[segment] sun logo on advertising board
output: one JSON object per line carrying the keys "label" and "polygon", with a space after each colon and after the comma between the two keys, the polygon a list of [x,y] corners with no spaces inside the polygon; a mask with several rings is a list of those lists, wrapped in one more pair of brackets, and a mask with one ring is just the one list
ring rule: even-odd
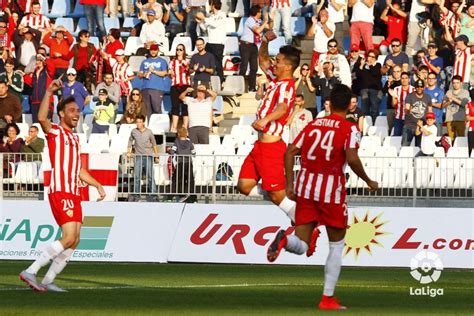
{"label": "sun logo on advertising board", "polygon": [[376,246],[383,247],[378,238],[382,236],[390,234],[381,230],[382,226],[389,222],[387,221],[382,221],[381,219],[383,212],[370,219],[368,210],[363,218],[364,219],[359,219],[355,213],[353,213],[352,223],[348,225],[345,240],[345,245],[344,256],[348,255],[352,250],[355,259],[358,259],[362,249],[363,249],[372,256],[372,246]]}

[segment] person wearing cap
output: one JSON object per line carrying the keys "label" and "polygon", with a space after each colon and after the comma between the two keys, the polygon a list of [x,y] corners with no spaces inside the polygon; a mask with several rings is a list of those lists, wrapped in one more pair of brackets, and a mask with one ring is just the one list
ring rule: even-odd
{"label": "person wearing cap", "polygon": [[415,136],[415,146],[420,147],[421,143],[421,136],[416,136],[415,133],[418,120],[424,120],[427,113],[432,111],[432,104],[430,96],[424,92],[425,85],[423,80],[417,80],[415,84],[415,91],[407,95],[405,101],[405,118],[402,133],[402,146],[409,146]]}
{"label": "person wearing cap", "polygon": [[118,49],[115,54],[116,54],[116,58],[111,57],[103,51],[100,52],[103,58],[110,61],[110,64],[112,68],[112,72],[114,76],[114,80],[120,87],[122,104],[126,104],[128,95],[132,89],[131,81],[135,78],[135,74],[125,59],[125,53],[123,49]]}
{"label": "person wearing cap", "polygon": [[350,52],[348,56],[348,61],[351,72],[352,86],[351,85],[352,92],[358,95],[360,94],[360,80],[356,75],[356,69],[358,69],[362,60],[364,57],[360,54],[360,50],[358,45],[353,43],[350,47]]}
{"label": "person wearing cap", "polygon": [[146,108],[147,116],[149,120],[153,113],[161,114],[161,105],[163,97],[168,85],[168,64],[164,59],[158,56],[159,48],[159,44],[151,44],[150,49],[150,56],[141,63],[138,76],[142,81],[142,85],[141,89]]}
{"label": "person wearing cap", "polygon": [[470,96],[469,91],[463,88],[461,78],[458,74],[452,77],[452,86],[450,90],[448,90],[444,98],[442,106],[446,109],[446,117],[445,121],[448,129],[448,134],[454,144],[455,137],[463,137],[465,133],[466,106],[469,101]]}
{"label": "person wearing cap", "polygon": [[46,46],[50,48],[50,54],[52,62],[56,69],[55,78],[57,78],[67,70],[69,66],[69,50],[70,46],[74,43],[74,40],[70,32],[69,32],[62,26],[50,27],[44,36],[43,42]]}
{"label": "person wearing cap", "polygon": [[402,10],[400,3],[390,0],[386,0],[387,5],[382,13],[380,19],[387,24],[387,38],[382,41],[379,48],[381,54],[386,55],[388,51],[388,47],[390,42],[395,38],[400,39],[401,43],[405,45],[406,41],[407,13]]}
{"label": "person wearing cap", "polygon": [[423,63],[428,66],[430,72],[432,72],[436,74],[438,80],[440,79],[440,75],[441,71],[444,67],[444,62],[442,58],[438,56],[437,57],[438,46],[433,42],[429,42],[427,50],[429,55],[422,59]]}
{"label": "person wearing cap", "polygon": [[41,32],[32,28],[24,26],[20,24],[17,30],[13,34],[13,42],[15,46],[15,51],[16,59],[19,65],[23,67],[26,67],[30,61],[36,54],[41,42]]}
{"label": "person wearing cap", "polygon": [[436,137],[438,133],[438,129],[436,125],[435,126],[436,117],[435,113],[429,111],[426,115],[426,126],[423,122],[423,120],[418,120],[417,123],[415,134],[418,138],[421,136],[421,149],[416,155],[416,157],[421,156],[433,156],[436,148]]}
{"label": "person wearing cap", "polygon": [[85,87],[81,82],[77,81],[77,71],[73,68],[69,68],[66,73],[66,79],[63,83],[62,90],[62,98],[66,98],[73,95],[75,101],[79,107],[80,111],[82,112],[85,106],[89,103],[90,99],[89,93]]}
{"label": "person wearing cap", "polygon": [[471,51],[469,46],[467,46],[469,40],[466,35],[462,34],[455,38],[455,55],[453,77],[457,75],[461,76],[461,81],[464,89],[469,89],[471,72],[471,66],[472,60]]}
{"label": "person wearing cap", "polygon": [[108,97],[108,93],[106,89],[100,89],[98,95],[99,99],[95,105],[93,116],[93,124],[92,133],[107,133],[109,129],[109,122],[112,121],[115,116],[114,104]]}
{"label": "person wearing cap", "polygon": [[[327,61],[321,64],[320,65],[317,73],[312,79],[312,83],[314,87],[316,87],[319,92],[321,103],[325,100],[329,98],[331,91],[335,85],[341,83],[339,78],[334,75],[334,66],[332,62]],[[318,105],[319,109],[322,109],[322,104]]]}
{"label": "person wearing cap", "polygon": [[311,17],[313,25],[308,28],[307,36],[312,37],[314,34],[314,43],[310,68],[311,75],[315,74],[317,70],[320,55],[325,54],[328,50],[328,41],[334,37],[335,31],[335,26],[333,22],[329,22],[329,15],[327,10],[323,9],[324,10],[320,10],[318,16]]}
{"label": "person wearing cap", "polygon": [[98,96],[100,89],[105,89],[108,93],[108,98],[115,104],[116,108],[118,107],[120,100],[120,87],[114,80],[113,74],[110,72],[106,72],[103,76],[103,82],[99,83],[96,87],[94,94],[94,96]]}
{"label": "person wearing cap", "polygon": [[165,33],[165,28],[161,20],[154,19],[156,14],[154,10],[150,9],[147,12],[147,21],[143,24],[140,35],[140,38],[146,49],[150,49],[150,45],[155,44],[162,43],[165,41],[167,41]]}
{"label": "person wearing cap", "polygon": [[[30,110],[32,115],[33,123],[38,123],[38,113],[40,105],[48,87],[52,81],[54,77],[55,73],[55,69],[52,63],[47,64],[45,56],[39,53],[36,57],[35,67],[33,72],[27,76],[25,76],[25,83],[31,82],[32,92],[29,98],[30,106]],[[53,98],[51,95],[50,102],[50,109],[49,114],[52,118],[53,108]]]}
{"label": "person wearing cap", "polygon": [[409,72],[409,59],[407,54],[401,50],[401,40],[397,38],[393,38],[391,42],[391,48],[392,52],[387,55],[384,61],[384,64],[381,70],[383,75],[387,73],[390,75],[393,67],[397,65],[401,66],[403,72]]}
{"label": "person wearing cap", "polygon": [[438,86],[436,73],[432,72],[428,74],[427,80],[427,84],[425,88],[425,92],[431,97],[432,101],[432,107],[433,112],[436,116],[436,121],[435,123],[437,127],[438,136],[441,136],[442,132],[443,117],[444,111],[443,105],[442,105],[445,93],[443,89]]}
{"label": "person wearing cap", "polygon": [[[124,49],[124,46],[120,39],[120,30],[116,28],[111,28],[108,33],[106,39],[107,37],[107,42],[105,46],[104,51],[111,57],[115,58],[116,56],[115,54],[118,49]],[[106,65],[105,72],[111,72],[111,67],[109,63],[108,62],[104,64]]]}
{"label": "person wearing cap", "polygon": [[[139,10],[139,14],[138,14],[140,18],[143,22],[144,24],[148,19],[148,11],[152,9],[155,13],[154,18],[161,21],[163,17],[163,5],[156,0],[148,0],[146,4],[142,4],[142,2],[137,0],[135,5],[136,5]],[[141,29],[141,26],[137,26],[139,27],[137,34],[139,34]]]}

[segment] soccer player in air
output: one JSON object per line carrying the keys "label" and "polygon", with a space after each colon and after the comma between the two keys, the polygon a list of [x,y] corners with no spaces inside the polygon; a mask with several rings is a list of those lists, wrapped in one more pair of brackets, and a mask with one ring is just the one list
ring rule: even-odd
{"label": "soccer player in air", "polygon": [[[92,186],[96,187],[100,196],[99,200],[104,200],[105,192],[101,184],[97,181],[81,166],[79,137],[73,133],[73,129],[77,126],[81,112],[73,97],[69,97],[60,101],[57,106],[57,111],[60,118],[60,124],[52,124],[48,118],[48,112],[50,99],[57,90],[61,89],[62,85],[61,77],[51,82],[42,100],[38,115],[38,119],[47,138],[51,167],[51,182],[48,196],[54,218],[62,230],[62,237],[47,246],[38,259],[19,275],[21,280],[34,290],[41,292],[47,291],[62,292],[67,292],[53,283],[54,279],[65,267],[80,241],[80,232],[82,221],[81,197],[79,190],[79,181],[83,181]],[[52,260],[50,268],[39,285],[36,280],[36,275],[41,268],[47,265]]]}
{"label": "soccer player in air", "polygon": [[[287,119],[293,108],[296,94],[295,83],[292,75],[300,62],[300,50],[290,45],[282,46],[273,63],[270,59],[268,52],[268,38],[272,38],[273,32],[267,32],[259,51],[259,63],[270,82],[266,90],[256,113],[256,120],[252,123],[252,127],[259,132],[259,136],[252,150],[243,163],[238,180],[238,187],[240,192],[248,196],[259,196],[264,194],[263,190],[267,192],[269,199],[287,214],[290,219],[294,222],[295,202],[286,197],[285,190],[284,157],[286,146],[282,136]],[[262,186],[257,184],[262,178]]]}
{"label": "soccer player in air", "polygon": [[[346,85],[337,84],[330,93],[331,115],[314,120],[307,125],[288,148],[285,155],[286,187],[286,193],[289,198],[296,201],[296,226],[294,235],[286,235],[284,229],[278,232],[275,239],[268,248],[267,257],[270,262],[275,261],[283,248],[289,252],[300,255],[308,251],[308,245],[312,242],[313,228],[318,225],[325,225],[329,241],[329,252],[325,266],[323,295],[319,305],[319,309],[344,309],[333,296],[336,284],[340,274],[347,222],[347,213],[344,167],[347,162],[355,174],[367,183],[370,191],[378,190],[378,183],[368,177],[358,156],[358,150],[360,135],[357,125],[344,119],[351,102],[352,92]],[[293,170],[295,156],[301,154],[301,168],[294,184]]]}

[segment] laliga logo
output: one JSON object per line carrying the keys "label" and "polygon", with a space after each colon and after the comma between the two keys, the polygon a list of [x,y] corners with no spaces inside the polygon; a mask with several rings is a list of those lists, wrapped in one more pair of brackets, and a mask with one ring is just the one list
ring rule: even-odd
{"label": "laliga logo", "polygon": [[[411,276],[421,284],[429,284],[438,281],[441,275],[443,269],[443,265],[441,260],[438,255],[432,252],[422,251],[412,258],[410,262]],[[410,295],[435,297],[438,295],[444,295],[444,289],[440,288],[431,288],[428,286],[425,287],[417,288],[410,287]]]}

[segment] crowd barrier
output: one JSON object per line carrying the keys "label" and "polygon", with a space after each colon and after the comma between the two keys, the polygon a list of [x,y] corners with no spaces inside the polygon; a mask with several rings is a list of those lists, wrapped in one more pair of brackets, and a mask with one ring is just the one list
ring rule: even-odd
{"label": "crowd barrier", "polygon": [[[266,249],[278,230],[289,228],[290,222],[275,205],[254,205],[155,203],[85,202],[83,206],[84,222],[81,232],[81,241],[72,259],[78,261],[159,262],[188,262],[266,264]],[[348,209],[348,225],[343,261],[344,266],[409,267],[411,258],[424,249],[439,256],[446,268],[474,268],[474,242],[472,233],[474,229],[474,208],[465,209],[357,207]],[[37,258],[48,243],[59,238],[60,233],[50,212],[49,204],[44,201],[0,201],[0,259],[31,260]],[[283,252],[276,264],[324,265],[328,251],[328,241],[323,226],[316,252],[312,257],[298,256]]]}

